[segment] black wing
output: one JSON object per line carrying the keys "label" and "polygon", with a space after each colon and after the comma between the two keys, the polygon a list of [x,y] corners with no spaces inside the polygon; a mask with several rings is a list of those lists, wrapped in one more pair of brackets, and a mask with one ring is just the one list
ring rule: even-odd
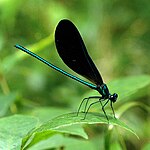
{"label": "black wing", "polygon": [[55,41],[57,50],[60,56],[66,65],[74,71],[79,74],[90,80],[92,82],[96,84],[97,85],[99,85],[103,84],[103,80],[102,80],[101,76],[92,60],[88,54],[88,53],[79,32],[75,26],[71,21],[65,19],[60,21],[56,28],[55,35]]}

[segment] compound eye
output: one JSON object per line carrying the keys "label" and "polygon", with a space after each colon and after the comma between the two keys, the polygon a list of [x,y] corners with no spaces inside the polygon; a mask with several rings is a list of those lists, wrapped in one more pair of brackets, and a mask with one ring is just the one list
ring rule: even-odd
{"label": "compound eye", "polygon": [[118,94],[114,93],[113,96],[113,97],[117,99],[118,98]]}
{"label": "compound eye", "polygon": [[114,94],[110,96],[110,99],[113,103],[116,102],[118,95],[119,94],[114,93]]}

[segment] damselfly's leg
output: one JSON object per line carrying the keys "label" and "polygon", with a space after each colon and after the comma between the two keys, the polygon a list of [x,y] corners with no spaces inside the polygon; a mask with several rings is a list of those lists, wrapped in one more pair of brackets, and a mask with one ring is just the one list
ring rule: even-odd
{"label": "damselfly's leg", "polygon": [[99,96],[91,96],[93,97],[88,97],[88,98],[85,105],[84,112],[86,112],[87,106],[90,99],[101,99],[101,97]]}
{"label": "damselfly's leg", "polygon": [[81,102],[80,104],[77,112],[77,117],[79,113],[82,105],[85,100],[87,100],[86,104],[86,106],[89,100],[89,98],[84,98]]}
{"label": "damselfly's leg", "polygon": [[91,106],[99,102],[100,101],[96,101],[96,102],[91,103],[88,108],[86,112],[85,113],[83,120],[86,118],[87,114],[88,113],[90,108],[91,108]]}
{"label": "damselfly's leg", "polygon": [[[98,96],[92,96],[92,97],[84,98],[80,104],[77,112],[77,117],[80,111],[81,107],[84,101],[86,101],[85,108],[84,108],[84,112],[86,112],[86,108],[87,108],[87,106],[90,99],[102,98]],[[87,100],[87,101],[86,100]]]}
{"label": "damselfly's leg", "polygon": [[104,111],[105,116],[108,121],[109,124],[109,121],[108,116],[107,116],[104,108],[107,104],[109,102],[109,98],[104,105],[102,103],[100,98],[99,101],[102,107],[103,113]]}
{"label": "damselfly's leg", "polygon": [[113,108],[112,102],[111,100],[110,104],[114,117],[116,120],[115,113],[115,112]]}

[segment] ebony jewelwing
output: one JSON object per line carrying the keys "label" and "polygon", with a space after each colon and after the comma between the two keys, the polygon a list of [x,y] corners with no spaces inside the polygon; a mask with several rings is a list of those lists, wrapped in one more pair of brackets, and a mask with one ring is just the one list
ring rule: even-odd
{"label": "ebony jewelwing", "polygon": [[[56,48],[60,57],[67,66],[77,73],[91,81],[93,83],[90,83],[79,78],[61,69],[34,53],[24,47],[20,45],[16,44],[15,47],[23,51],[39,60],[50,67],[63,74],[93,89],[98,91],[101,95],[102,96],[93,96],[86,98],[83,99],[79,107],[77,114],[77,116],[79,112],[82,104],[85,100],[86,102],[85,109],[85,113],[84,120],[91,106],[99,102],[102,106],[102,109],[108,121],[109,121],[108,117],[105,112],[104,108],[109,101],[110,101],[110,105],[113,112],[115,118],[115,114],[112,103],[113,104],[117,100],[118,94],[114,93],[115,94],[110,94],[110,93],[107,86],[103,81],[101,76],[95,65],[89,55],[87,51],[81,36],[75,25],[70,21],[66,19],[64,19],[59,22],[56,28],[55,33],[55,40]],[[90,104],[87,110],[86,109],[88,102],[91,99],[98,99],[98,101],[96,101]],[[103,106],[101,101],[104,101],[107,100]]]}

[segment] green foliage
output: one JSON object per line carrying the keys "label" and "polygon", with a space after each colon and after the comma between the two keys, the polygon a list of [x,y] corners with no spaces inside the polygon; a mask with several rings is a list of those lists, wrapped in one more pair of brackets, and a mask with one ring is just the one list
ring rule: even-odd
{"label": "green foliage", "polygon": [[0,119],[0,140],[1,146],[0,144],[0,149],[15,149],[17,150],[21,149],[21,142],[23,137],[37,125],[38,121],[36,118],[28,116],[22,115],[15,115],[13,116],[7,117]]}
{"label": "green foliage", "polygon": [[[82,137],[86,139],[87,139],[87,135],[80,126],[76,126],[78,125],[85,124],[101,124],[103,123],[108,124],[108,122],[104,115],[101,116],[97,114],[91,114],[89,113],[87,118],[83,120],[84,114],[82,114],[78,116],[77,115],[76,113],[70,113],[72,114],[67,114],[59,116],[42,125],[38,128],[29,133],[25,139],[25,143],[28,142],[29,139],[31,147],[32,145],[37,143],[56,134],[61,133],[65,134],[64,133],[81,136]],[[122,122],[118,120],[111,117],[109,119],[109,124],[119,126],[131,132],[137,136],[135,132]],[[112,126],[111,128],[113,128]],[[31,137],[31,141],[30,139]],[[24,143],[23,144],[24,146]]]}
{"label": "green foliage", "polygon": [[10,93],[10,94],[5,96],[1,94],[0,97],[0,116],[4,116],[7,112],[9,108],[14,102],[16,99],[16,93]]}
{"label": "green foliage", "polygon": [[[150,146],[148,142],[150,138],[150,132],[149,128],[150,120],[149,116],[150,110],[149,95],[150,76],[145,74],[150,74],[150,58],[150,46],[149,42],[150,36],[150,12],[150,2],[146,0],[123,1],[119,0],[115,1],[108,0],[104,1],[94,0],[71,1],[65,0],[53,0],[49,1],[35,0],[28,1],[22,0],[1,0],[0,5],[0,99],[0,149],[10,149],[16,150],[23,149],[38,150],[42,149],[87,150],[95,149],[93,150],[105,149],[109,150],[132,149],[137,149],[147,150]],[[110,91],[113,95],[114,92],[119,94],[118,100],[113,104],[117,120],[113,119],[112,114],[112,110],[108,104],[105,109],[110,119],[109,125],[101,109],[101,105],[97,104],[92,107],[85,120],[82,120],[84,113],[81,113],[77,118],[76,113],[79,104],[82,99],[89,96],[98,95],[97,91],[93,91],[82,85],[65,77],[40,63],[26,54],[14,48],[15,43],[23,45],[44,58],[63,69],[74,74],[62,62],[55,50],[54,35],[55,28],[58,22],[63,18],[67,18],[71,20],[75,23],[81,34],[88,50]],[[84,110],[84,106],[81,110]]]}
{"label": "green foliage", "polygon": [[[104,114],[88,113],[87,117],[83,120],[85,113],[80,113],[78,117],[76,113],[66,114],[58,116],[57,112],[58,113],[65,112],[69,111],[61,109],[59,110],[56,108],[42,108],[31,112],[31,114],[37,117],[37,118],[21,115],[16,115],[9,117],[7,117],[0,119],[0,126],[1,144],[2,142],[1,148],[4,149],[6,148],[11,149],[20,149],[21,146],[23,150],[28,148],[35,149],[37,145],[41,145],[40,149],[44,149],[45,147],[50,148],[56,148],[60,147],[60,142],[62,146],[66,146],[65,137],[55,135],[61,135],[59,134],[66,135],[80,136],[86,139],[89,138],[81,125],[86,124],[100,124],[106,124],[108,127],[108,131],[105,131],[110,134],[106,136],[106,148],[110,143],[110,136],[115,128],[119,131],[114,134],[119,134],[120,128],[116,128],[117,126],[125,129],[129,131],[137,136],[137,134],[128,126],[124,123],[117,119],[115,119],[109,115],[109,124]],[[150,76],[140,76],[138,77],[134,77],[121,79],[113,82],[112,83],[124,83],[128,85],[128,83],[132,83],[132,89],[127,85],[125,92],[119,93],[124,95],[124,93],[128,93],[128,97],[131,97],[133,93],[137,93],[146,86],[150,83]],[[121,109],[121,113],[118,111],[116,112],[121,114],[131,107],[132,107],[138,104],[129,101],[125,109]],[[62,138],[57,144],[53,142],[53,137],[56,140],[60,140],[59,138]],[[48,145],[50,144],[44,145],[48,142],[52,142],[51,146]],[[48,119],[53,118],[47,122]],[[7,96],[8,101],[10,98]],[[9,102],[8,105],[12,105]],[[117,91],[119,92],[119,87]],[[120,87],[120,92],[122,89]],[[39,118],[39,122],[37,121]],[[44,142],[45,144],[41,144]],[[138,83],[135,82],[138,81]],[[111,83],[110,85],[111,88]]]}

